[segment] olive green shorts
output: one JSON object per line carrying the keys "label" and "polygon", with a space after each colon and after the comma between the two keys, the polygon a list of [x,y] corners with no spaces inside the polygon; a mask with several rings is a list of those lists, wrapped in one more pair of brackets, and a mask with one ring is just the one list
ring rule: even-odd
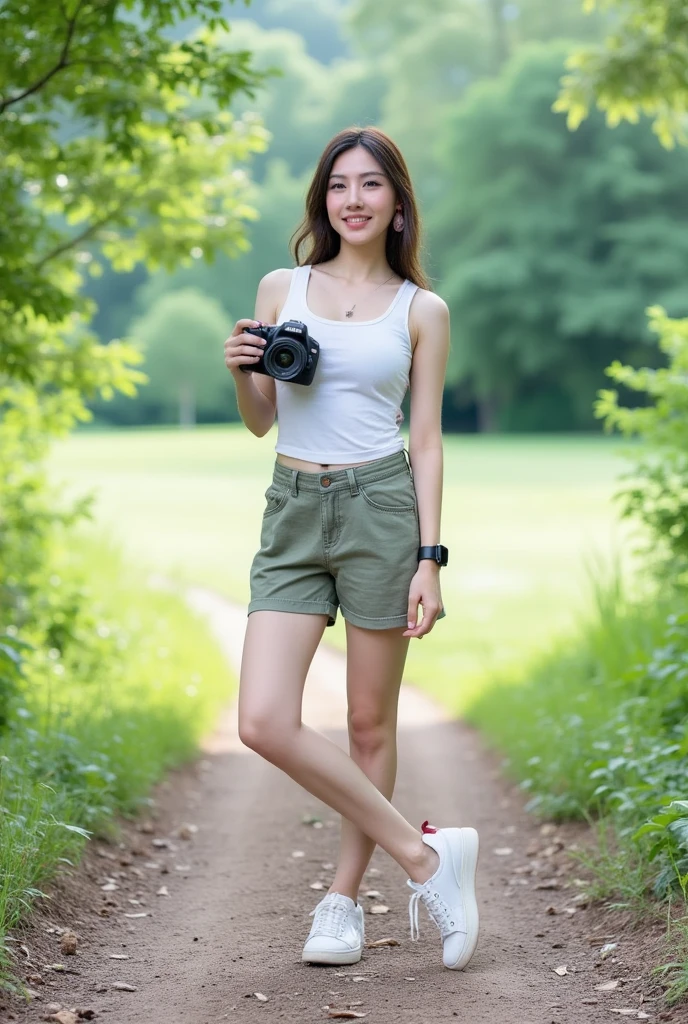
{"label": "olive green shorts", "polygon": [[328,625],[334,624],[339,606],[346,621],[371,630],[407,626],[408,597],[411,580],[418,568],[419,524],[416,493],[404,450],[355,468],[312,473],[289,469],[275,462],[272,482],[266,490],[260,549],[254,557],[250,574],[251,596],[248,614],[259,609],[328,615]]}

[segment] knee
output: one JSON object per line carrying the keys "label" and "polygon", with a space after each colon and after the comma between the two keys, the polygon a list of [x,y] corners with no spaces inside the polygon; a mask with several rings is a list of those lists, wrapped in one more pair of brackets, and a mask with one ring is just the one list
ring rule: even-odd
{"label": "knee", "polygon": [[252,713],[246,712],[239,715],[238,728],[239,737],[242,743],[249,748],[269,759],[277,753],[280,747],[280,731],[283,739],[283,730],[278,730],[274,717],[267,713]]}
{"label": "knee", "polygon": [[351,743],[361,754],[374,755],[395,741],[396,722],[390,719],[389,715],[384,715],[371,710],[363,709],[349,712],[348,719],[349,735]]}

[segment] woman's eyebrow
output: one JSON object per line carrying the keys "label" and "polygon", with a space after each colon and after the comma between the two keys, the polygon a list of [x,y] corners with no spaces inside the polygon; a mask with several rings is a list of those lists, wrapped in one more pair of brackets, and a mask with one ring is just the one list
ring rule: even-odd
{"label": "woman's eyebrow", "polygon": [[[380,171],[370,171],[368,172],[364,172],[358,175],[359,177],[380,176],[386,176],[384,172]],[[345,178],[349,176],[342,174],[330,174],[329,178]]]}

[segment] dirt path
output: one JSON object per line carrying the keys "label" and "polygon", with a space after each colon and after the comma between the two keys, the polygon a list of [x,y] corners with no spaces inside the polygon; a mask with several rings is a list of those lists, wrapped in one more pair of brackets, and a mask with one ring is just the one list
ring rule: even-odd
{"label": "dirt path", "polygon": [[[394,803],[413,823],[472,824],[482,836],[479,887],[481,938],[476,955],[465,973],[449,972],[441,966],[439,934],[421,907],[421,941],[410,942],[405,874],[382,851],[376,851],[365,887],[382,893],[388,914],[366,914],[367,940],[394,938],[400,945],[367,948],[360,964],[345,968],[304,966],[299,955],[311,922],[308,914],[321,895],[309,886],[329,883],[338,846],[338,816],[237,741],[235,712],[231,708],[196,765],[173,773],[157,791],[152,821],[125,828],[120,845],[94,844],[79,871],[56,888],[50,909],[38,912],[24,936],[29,956],[25,975],[41,975],[32,986],[39,997],[28,1010],[8,1012],[7,1020],[40,1020],[56,1006],[93,1010],[99,1019],[125,1024],[210,1024],[223,1021],[327,1021],[329,1007],[350,1007],[375,1024],[431,1024],[459,1019],[472,1024],[580,1024],[620,1019],[611,1009],[639,1007],[642,982],[616,955],[600,959],[600,945],[609,938],[581,904],[559,842],[567,844],[576,830],[540,829],[524,811],[520,794],[501,780],[498,762],[484,752],[476,735],[408,686],[403,686],[399,719],[399,771]],[[343,658],[336,651],[320,649],[307,683],[303,718],[346,749]],[[232,665],[238,668],[246,612],[198,588],[187,595],[192,606],[207,616]],[[76,957],[60,954],[60,928],[71,927],[80,935]],[[596,992],[597,983],[621,977],[618,991]],[[77,973],[57,973],[46,965],[60,963]],[[368,912],[382,900],[361,896]],[[309,816],[320,818],[321,828],[302,821]],[[134,992],[112,988],[117,982],[136,988]],[[624,1019],[656,1019],[645,1002],[646,1017]]]}

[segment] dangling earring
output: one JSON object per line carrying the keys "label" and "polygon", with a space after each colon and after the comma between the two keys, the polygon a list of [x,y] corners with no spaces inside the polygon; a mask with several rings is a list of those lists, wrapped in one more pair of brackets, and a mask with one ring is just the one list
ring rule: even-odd
{"label": "dangling earring", "polygon": [[395,213],[393,220],[393,227],[395,231],[400,232],[403,230],[404,224],[404,218],[400,208]]}

